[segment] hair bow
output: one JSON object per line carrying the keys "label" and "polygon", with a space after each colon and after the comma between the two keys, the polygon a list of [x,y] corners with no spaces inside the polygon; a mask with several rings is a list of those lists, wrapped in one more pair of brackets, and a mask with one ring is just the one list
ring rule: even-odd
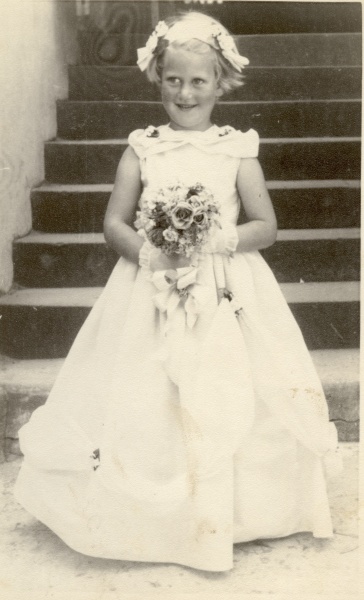
{"label": "hair bow", "polygon": [[210,28],[203,28],[183,21],[179,21],[170,27],[163,21],[160,21],[148,39],[145,47],[137,49],[138,58],[137,63],[141,71],[145,71],[153,57],[158,44],[159,38],[163,38],[169,42],[178,41],[186,41],[192,39],[197,39],[220,51],[226,60],[240,73],[244,67],[249,64],[249,60],[238,53],[234,40],[218,23],[211,23]]}
{"label": "hair bow", "polygon": [[160,21],[148,39],[145,47],[137,49],[137,53],[138,57],[137,63],[141,71],[145,71],[149,64],[157,47],[159,38],[164,37],[167,33],[169,29],[167,24],[163,21]]}

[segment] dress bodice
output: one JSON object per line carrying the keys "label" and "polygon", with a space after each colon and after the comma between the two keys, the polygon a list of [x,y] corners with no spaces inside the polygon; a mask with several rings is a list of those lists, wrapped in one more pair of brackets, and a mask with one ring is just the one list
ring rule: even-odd
{"label": "dress bodice", "polygon": [[257,157],[258,153],[259,140],[257,132],[252,129],[245,133],[236,130],[231,127],[218,127],[214,125],[204,132],[192,131],[173,131],[167,124],[157,128],[149,127],[144,130],[136,130],[129,137],[129,142],[140,159],[141,165],[142,182],[144,187],[160,188],[180,181],[188,185],[192,185],[198,182],[210,189],[221,205],[221,222],[236,223],[239,214],[240,202],[236,184],[237,174],[241,158]]}

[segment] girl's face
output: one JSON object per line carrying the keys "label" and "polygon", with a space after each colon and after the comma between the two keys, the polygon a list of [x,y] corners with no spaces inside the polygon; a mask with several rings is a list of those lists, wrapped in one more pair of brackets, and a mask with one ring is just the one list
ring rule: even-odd
{"label": "girl's face", "polygon": [[199,54],[181,48],[177,49],[170,47],[165,51],[161,82],[161,91],[163,105],[170,118],[170,128],[177,130],[191,130],[204,131],[212,125],[210,117],[217,99],[223,93],[218,85],[215,73],[213,58],[210,54]]}

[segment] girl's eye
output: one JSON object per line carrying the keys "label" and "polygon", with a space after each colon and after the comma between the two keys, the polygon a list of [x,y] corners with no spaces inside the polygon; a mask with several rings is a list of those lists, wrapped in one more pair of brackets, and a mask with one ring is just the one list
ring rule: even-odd
{"label": "girl's eye", "polygon": [[202,85],[204,82],[204,80],[200,78],[195,78],[194,80],[194,84],[198,85]]}
{"label": "girl's eye", "polygon": [[168,77],[167,80],[167,82],[173,85],[178,84],[179,82],[179,78],[175,77]]}

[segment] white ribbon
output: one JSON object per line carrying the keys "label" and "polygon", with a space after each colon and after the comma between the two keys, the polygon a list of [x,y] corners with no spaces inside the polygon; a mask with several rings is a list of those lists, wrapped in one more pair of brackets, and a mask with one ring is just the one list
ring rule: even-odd
{"label": "white ribbon", "polygon": [[193,328],[201,311],[208,301],[209,295],[209,290],[207,286],[199,284],[197,280],[198,268],[194,267],[186,267],[175,270],[159,271],[154,272],[151,279],[152,282],[159,291],[154,297],[154,301],[157,307],[162,313],[166,313],[168,319],[181,303],[186,313],[186,320],[189,328]]}
{"label": "white ribbon", "polygon": [[137,49],[137,53],[138,57],[137,63],[141,70],[141,71],[145,71],[147,67],[153,56],[154,52],[157,47],[159,38],[164,37],[169,30],[168,26],[164,21],[160,21],[148,39],[145,47]]}
{"label": "white ribbon", "polygon": [[145,47],[137,49],[137,54],[138,58],[137,63],[141,71],[145,71],[147,68],[152,58],[153,54],[147,47]]}

